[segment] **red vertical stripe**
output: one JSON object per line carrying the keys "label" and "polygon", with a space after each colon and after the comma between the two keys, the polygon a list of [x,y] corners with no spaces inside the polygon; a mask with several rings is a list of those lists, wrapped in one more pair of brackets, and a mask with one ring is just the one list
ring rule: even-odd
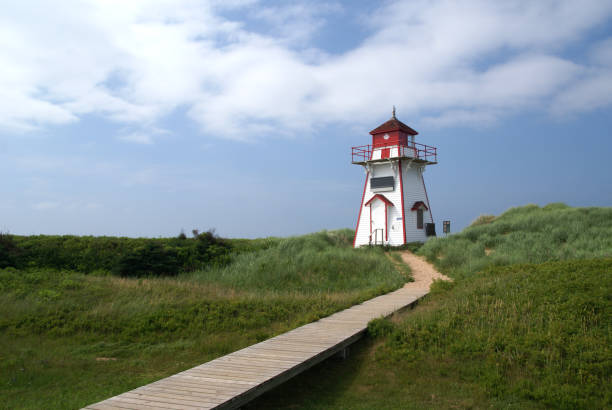
{"label": "red vertical stripe", "polygon": [[421,176],[423,187],[425,192],[427,203],[429,210],[431,222],[433,223],[433,215],[431,209],[431,205],[430,205],[424,180],[422,173],[421,172]]}
{"label": "red vertical stripe", "polygon": [[387,209],[388,207],[386,203],[384,204],[385,206],[385,241],[388,241],[388,224]]}
{"label": "red vertical stripe", "polygon": [[372,205],[370,202],[369,207],[370,225],[370,242],[372,241],[371,236],[372,238]]}
{"label": "red vertical stripe", "polygon": [[366,176],[363,191],[361,203],[359,211],[357,224],[355,232],[354,242],[353,243],[353,247],[355,247],[356,239],[357,238],[360,221],[362,209],[363,209],[363,205],[367,183],[369,175],[369,171],[368,173],[367,171]]}
{"label": "red vertical stripe", "polygon": [[401,205],[402,222],[403,234],[403,243],[406,244],[406,226],[405,213],[404,202],[403,187],[402,170],[401,163],[402,163],[401,159],[397,162],[399,162],[399,177],[400,183]]}

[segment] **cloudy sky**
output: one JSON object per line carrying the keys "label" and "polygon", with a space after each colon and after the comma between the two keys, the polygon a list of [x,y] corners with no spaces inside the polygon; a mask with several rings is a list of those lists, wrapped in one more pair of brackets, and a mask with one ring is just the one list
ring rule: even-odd
{"label": "cloudy sky", "polygon": [[221,235],[235,237],[289,235],[355,225],[363,185],[364,171],[350,163],[350,147],[369,143],[369,131],[388,119],[395,104],[398,118],[419,131],[417,141],[439,147],[439,163],[425,172],[434,217],[440,228],[442,219],[450,219],[456,231],[482,213],[499,213],[512,206],[560,201],[579,206],[612,206],[612,1],[329,1],[142,1],[102,0],[49,2],[0,0],[0,205],[0,230],[20,234],[75,234],[149,236],[174,236],[181,230],[216,228]]}

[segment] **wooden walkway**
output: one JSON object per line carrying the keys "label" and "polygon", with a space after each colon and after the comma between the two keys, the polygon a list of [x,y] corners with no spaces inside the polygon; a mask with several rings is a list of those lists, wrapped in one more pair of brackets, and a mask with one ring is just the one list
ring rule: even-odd
{"label": "wooden walkway", "polygon": [[377,297],[330,316],[259,343],[158,381],[89,406],[85,409],[160,409],[235,409],[274,387],[335,354],[344,354],[346,348],[364,334],[370,320],[388,315],[414,303],[428,293],[428,289],[415,289],[407,286],[385,295]]}

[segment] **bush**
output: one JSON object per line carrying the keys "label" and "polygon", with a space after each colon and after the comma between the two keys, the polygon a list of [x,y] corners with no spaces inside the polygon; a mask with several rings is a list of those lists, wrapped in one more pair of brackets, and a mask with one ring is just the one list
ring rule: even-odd
{"label": "bush", "polygon": [[18,256],[19,251],[11,234],[0,232],[0,268],[11,267],[15,267]]}
{"label": "bush", "polygon": [[118,275],[126,277],[157,276],[173,276],[179,274],[179,267],[176,250],[164,248],[161,244],[154,242],[148,242],[145,246],[138,248],[123,256],[118,262],[115,271]]}
{"label": "bush", "polygon": [[[21,269],[32,268],[49,268],[59,270],[73,270],[86,273],[99,272],[123,272],[131,276],[155,274],[174,275],[180,272],[189,272],[209,266],[222,266],[230,262],[230,254],[251,250],[242,248],[243,244],[237,244],[239,248],[234,253],[233,241],[220,238],[212,230],[201,234],[193,239],[187,239],[184,234],[176,238],[165,238],[153,239],[141,238],[74,236],[67,235],[63,236],[16,236],[0,234],[0,267],[13,266]],[[152,262],[147,265],[146,258],[152,258]],[[130,262],[136,265],[130,267]]]}
{"label": "bush", "polygon": [[200,234],[196,238],[196,247],[198,258],[201,261],[208,262],[207,265],[222,266],[228,263],[230,259],[230,253],[231,247],[227,242],[215,235],[214,230],[210,230]]}

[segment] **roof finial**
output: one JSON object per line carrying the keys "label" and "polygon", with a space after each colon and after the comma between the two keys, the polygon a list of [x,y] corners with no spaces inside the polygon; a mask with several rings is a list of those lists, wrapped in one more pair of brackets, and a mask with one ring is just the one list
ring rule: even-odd
{"label": "roof finial", "polygon": [[396,119],[396,110],[395,105],[393,105],[392,114],[392,119]]}

